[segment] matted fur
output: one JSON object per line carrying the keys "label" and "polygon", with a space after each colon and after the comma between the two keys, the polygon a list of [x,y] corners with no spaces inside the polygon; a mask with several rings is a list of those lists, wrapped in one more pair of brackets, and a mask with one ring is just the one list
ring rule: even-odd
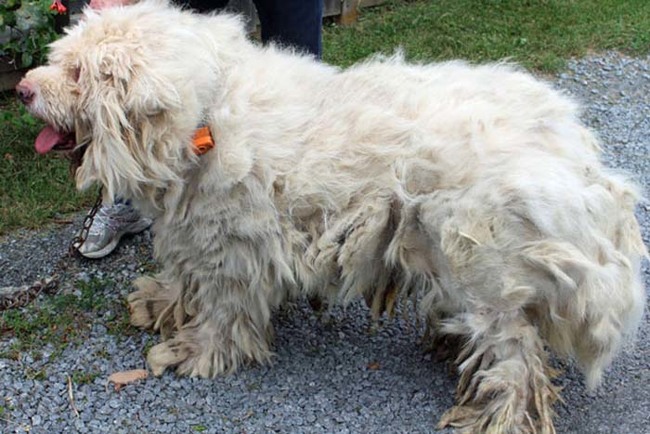
{"label": "matted fur", "polygon": [[[398,56],[372,59],[343,71],[278,47],[261,47],[247,40],[239,19],[229,15],[199,16],[152,0],[128,7],[95,12],[86,9],[83,20],[52,46],[49,65],[29,72],[26,79],[38,85],[30,110],[61,131],[76,131],[77,141],[89,144],[76,178],[80,189],[99,181],[109,195],[131,198],[141,211],[155,218],[155,256],[164,268],[158,276],[141,278],[129,298],[133,324],[161,331],[164,340],[149,351],[148,362],[156,375],[173,366],[179,373],[207,377],[234,371],[247,362],[266,362],[271,357],[272,311],[292,296],[321,296],[333,302],[365,298],[376,318],[407,297],[415,297],[430,328],[426,336],[432,345],[447,339],[460,340],[458,404],[440,422],[472,432],[553,432],[551,403],[558,398],[544,348],[579,363],[590,387],[596,386],[625,336],[633,333],[643,312],[644,293],[638,268],[645,251],[633,212],[638,195],[633,185],[622,175],[600,165],[597,141],[578,121],[575,103],[549,86],[513,66],[502,64],[473,66],[460,62],[409,65]],[[210,125],[218,146],[201,158],[192,154],[192,133],[200,125]]]}

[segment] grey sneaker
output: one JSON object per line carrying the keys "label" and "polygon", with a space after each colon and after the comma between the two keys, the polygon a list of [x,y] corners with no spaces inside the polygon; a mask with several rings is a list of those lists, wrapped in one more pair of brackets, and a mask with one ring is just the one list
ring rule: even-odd
{"label": "grey sneaker", "polygon": [[151,225],[152,219],[141,217],[137,211],[129,204],[121,203],[115,203],[109,206],[102,205],[95,216],[87,237],[85,241],[78,250],[80,254],[87,258],[96,259],[106,256],[112,252],[117,246],[123,235],[130,234],[135,234],[140,232],[147,228]]}

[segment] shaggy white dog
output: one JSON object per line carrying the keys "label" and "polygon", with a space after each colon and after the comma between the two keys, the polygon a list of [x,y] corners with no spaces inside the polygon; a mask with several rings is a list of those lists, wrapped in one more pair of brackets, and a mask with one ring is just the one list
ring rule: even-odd
{"label": "shaggy white dog", "polygon": [[[591,386],[596,386],[624,337],[634,331],[640,319],[645,298],[638,268],[645,251],[633,212],[638,193],[625,177],[601,166],[595,137],[578,122],[575,104],[548,85],[509,65],[470,66],[460,62],[418,65],[407,64],[399,57],[371,60],[343,71],[278,47],[263,48],[248,40],[239,19],[229,15],[199,16],[158,1],[147,1],[130,7],[84,12],[83,20],[52,46],[49,64],[29,72],[17,89],[32,113],[50,124],[36,140],[39,153],[73,146],[86,152],[75,176],[80,189],[99,181],[109,196],[130,197],[141,211],[155,218],[155,256],[164,268],[158,276],[139,279],[129,299],[133,324],[160,331],[164,339],[147,354],[154,375],[174,366],[178,373],[210,377],[235,370],[247,362],[267,362],[271,356],[272,312],[293,296],[318,296],[343,303],[363,296],[376,318],[407,298],[416,299],[429,326],[428,343],[455,340],[462,344],[457,359],[460,375],[457,404],[440,423],[482,433],[553,432],[551,404],[557,399],[545,348],[578,362]],[[201,126],[208,126],[217,146],[200,157],[194,152],[193,133]]]}

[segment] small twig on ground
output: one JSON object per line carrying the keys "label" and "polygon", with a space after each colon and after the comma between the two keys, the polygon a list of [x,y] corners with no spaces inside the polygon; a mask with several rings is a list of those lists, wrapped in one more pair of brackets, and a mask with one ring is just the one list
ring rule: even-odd
{"label": "small twig on ground", "polygon": [[75,405],[73,393],[72,382],[71,376],[67,376],[68,390],[68,394],[70,403],[73,410],[77,418],[80,416],[78,411]]}
{"label": "small twig on ground", "polygon": [[2,417],[0,417],[0,421],[2,421],[6,423],[15,425],[19,425],[19,423]]}

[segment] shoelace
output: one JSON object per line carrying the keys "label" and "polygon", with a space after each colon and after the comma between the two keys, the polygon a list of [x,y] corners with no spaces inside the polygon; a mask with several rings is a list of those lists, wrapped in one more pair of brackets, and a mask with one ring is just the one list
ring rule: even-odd
{"label": "shoelace", "polygon": [[94,223],[90,229],[90,234],[97,235],[103,231],[105,227],[114,232],[122,225],[132,219],[133,210],[132,211],[122,204],[115,204],[111,207],[106,207],[102,206],[95,217]]}

